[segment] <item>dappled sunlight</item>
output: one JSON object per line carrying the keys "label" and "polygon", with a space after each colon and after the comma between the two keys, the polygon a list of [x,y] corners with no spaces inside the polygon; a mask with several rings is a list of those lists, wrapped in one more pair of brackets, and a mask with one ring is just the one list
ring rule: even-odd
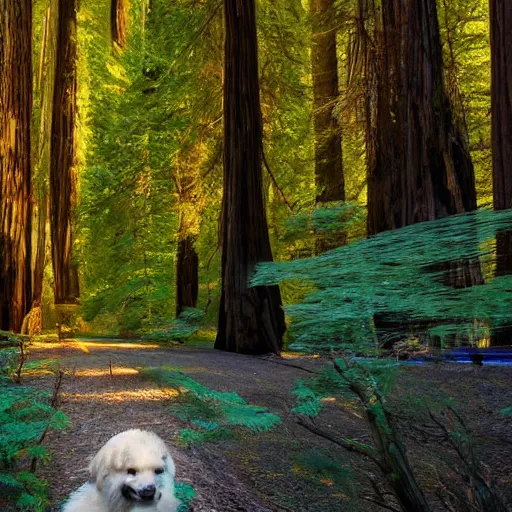
{"label": "dappled sunlight", "polygon": [[318,354],[316,354],[308,355],[303,353],[297,352],[282,352],[280,356],[284,359],[318,359],[322,357]]}
{"label": "dappled sunlight", "polygon": [[117,367],[113,366],[112,369],[108,368],[104,369],[92,368],[83,369],[74,371],[74,375],[78,377],[95,377],[116,376],[120,376],[135,375],[139,374],[139,371],[133,368]]}
{"label": "dappled sunlight", "polygon": [[78,402],[96,400],[107,402],[140,402],[138,401],[148,402],[165,401],[175,399],[180,395],[179,391],[172,389],[146,388],[148,389],[115,391],[111,392],[69,393],[62,393],[62,396],[65,401]]}
{"label": "dappled sunlight", "polygon": [[47,342],[35,342],[31,344],[31,348],[39,350],[44,350],[73,349],[77,349],[89,354],[91,349],[135,349],[139,350],[160,349],[161,347],[156,344],[137,343],[127,342],[112,342],[90,341],[77,341]]}

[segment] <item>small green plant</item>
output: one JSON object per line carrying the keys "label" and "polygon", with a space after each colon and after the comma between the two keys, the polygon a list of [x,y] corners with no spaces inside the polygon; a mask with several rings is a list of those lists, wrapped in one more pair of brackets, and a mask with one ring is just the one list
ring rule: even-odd
{"label": "small green plant", "polygon": [[178,439],[186,446],[231,438],[237,431],[245,429],[254,432],[262,432],[270,430],[281,422],[280,418],[263,407],[248,404],[237,393],[220,392],[208,388],[184,374],[180,372],[164,368],[150,368],[142,370],[142,374],[166,388],[171,388],[178,391],[177,403],[170,408],[171,412],[183,421],[189,424],[189,427],[181,430],[178,435]]}
{"label": "small green plant", "polygon": [[0,510],[7,512],[25,511],[30,512],[43,512],[49,503],[47,496],[47,484],[34,474],[36,461],[48,461],[48,454],[41,442],[49,429],[64,429],[68,423],[65,415],[50,405],[52,393],[17,384],[13,381],[18,375],[20,356],[11,349],[2,349],[0,353]]}

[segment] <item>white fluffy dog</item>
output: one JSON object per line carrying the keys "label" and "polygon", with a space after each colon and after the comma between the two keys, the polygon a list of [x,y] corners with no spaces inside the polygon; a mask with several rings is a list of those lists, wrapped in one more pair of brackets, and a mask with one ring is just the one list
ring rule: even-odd
{"label": "white fluffy dog", "polygon": [[90,480],[71,495],[62,512],[176,512],[180,503],[174,496],[174,485],[175,467],[174,462],[164,442],[155,433],[135,429],[123,432],[110,439],[98,452],[89,466]]}

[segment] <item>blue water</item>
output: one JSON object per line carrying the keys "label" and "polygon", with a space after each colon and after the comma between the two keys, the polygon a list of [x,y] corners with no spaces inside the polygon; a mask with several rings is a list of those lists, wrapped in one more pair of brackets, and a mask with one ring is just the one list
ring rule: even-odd
{"label": "blue water", "polygon": [[480,360],[484,365],[501,366],[512,366],[512,346],[507,347],[495,347],[485,348],[461,347],[445,350],[434,356],[420,357],[413,357],[409,360],[401,362],[404,364],[425,364],[430,362],[439,361],[467,364],[472,364]]}

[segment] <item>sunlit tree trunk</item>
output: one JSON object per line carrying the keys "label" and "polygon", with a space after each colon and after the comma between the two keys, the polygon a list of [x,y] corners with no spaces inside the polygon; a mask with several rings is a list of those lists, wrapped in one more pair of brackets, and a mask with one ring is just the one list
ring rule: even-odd
{"label": "sunlit tree trunk", "polygon": [[76,68],[77,52],[77,28],[76,24],[77,8],[76,0],[59,0],[56,65],[55,74],[52,125],[50,177],[51,234],[55,297],[55,304],[73,304],[78,301],[79,293],[78,268],[72,257],[74,214],[76,202],[77,170],[75,133],[76,129],[77,94],[77,72]]}
{"label": "sunlit tree trunk", "polygon": [[[490,0],[491,52],[492,78],[491,92],[492,112],[492,140],[494,209],[499,210],[512,208],[512,31],[512,3],[506,0]],[[497,234],[497,260],[496,275],[500,276],[512,273],[512,231]],[[500,344],[509,343],[512,338],[512,327],[493,334],[493,343]]]}
{"label": "sunlit tree trunk", "polygon": [[30,133],[32,109],[32,0],[3,0],[0,4],[0,328],[20,332],[24,316],[29,312],[32,294],[31,285],[31,232],[32,210],[31,167],[31,140]]}
{"label": "sunlit tree trunk", "polygon": [[128,0],[111,0],[111,37],[112,43],[117,45],[120,49],[124,49],[126,42],[126,32],[128,13]]}
{"label": "sunlit tree trunk", "polygon": [[50,159],[50,149],[54,75],[55,69],[56,33],[57,26],[58,0],[50,0],[43,19],[40,58],[36,80],[34,82],[39,105],[39,117],[34,125],[33,147],[33,184],[34,194],[32,271],[33,281],[32,306],[29,314],[25,319],[23,332],[30,335],[39,334],[43,331],[42,298],[45,266],[49,260],[47,252],[47,229],[49,217],[49,197],[48,183]]}
{"label": "sunlit tree trunk", "polygon": [[222,217],[222,287],[217,336],[215,344],[216,348],[229,351],[252,354],[279,352],[282,347],[282,338],[285,328],[279,286],[248,288],[248,281],[256,263],[272,260],[262,187],[262,124],[259,88],[255,0],[224,0],[226,29],[224,87],[224,179]]}

